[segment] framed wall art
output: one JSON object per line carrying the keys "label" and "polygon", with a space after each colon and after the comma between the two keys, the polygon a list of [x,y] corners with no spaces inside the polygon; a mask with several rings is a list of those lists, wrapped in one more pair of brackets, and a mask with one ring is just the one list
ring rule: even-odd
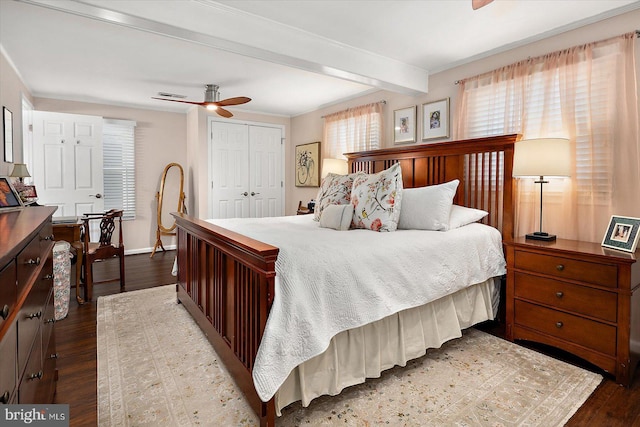
{"label": "framed wall art", "polygon": [[0,176],[0,213],[6,211],[14,210],[22,208],[23,204],[21,199],[18,193],[13,186],[9,177],[4,176]]}
{"label": "framed wall art", "polygon": [[394,144],[412,143],[416,141],[416,106],[415,106],[394,110]]}
{"label": "framed wall art", "polygon": [[602,246],[609,248],[630,252],[635,252],[639,240],[640,218],[627,217],[612,215],[607,230],[603,239]]}
{"label": "framed wall art", "polygon": [[12,112],[4,106],[3,108],[3,115],[4,155],[4,161],[8,163],[13,163],[13,127]]}
{"label": "framed wall art", "polygon": [[422,140],[428,140],[440,138],[447,138],[450,136],[449,131],[449,114],[450,110],[449,103],[449,97],[438,101],[422,104]]}
{"label": "framed wall art", "polygon": [[298,145],[295,148],[295,185],[298,187],[319,187],[320,183],[320,142],[315,142],[311,143]]}

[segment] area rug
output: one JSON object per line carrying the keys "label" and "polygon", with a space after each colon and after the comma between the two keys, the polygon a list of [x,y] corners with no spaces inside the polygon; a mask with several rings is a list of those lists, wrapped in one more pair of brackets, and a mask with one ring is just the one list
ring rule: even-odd
{"label": "area rug", "polygon": [[[347,389],[338,396],[325,396],[312,401],[308,408],[291,404],[276,421],[277,426],[326,425],[375,426],[561,426],[575,413],[602,380],[601,376],[471,328],[461,338],[453,340],[400,368],[385,371],[381,377]],[[176,303],[175,284],[99,298],[97,320],[98,384],[98,426],[258,426],[258,421],[203,334],[182,305]]]}

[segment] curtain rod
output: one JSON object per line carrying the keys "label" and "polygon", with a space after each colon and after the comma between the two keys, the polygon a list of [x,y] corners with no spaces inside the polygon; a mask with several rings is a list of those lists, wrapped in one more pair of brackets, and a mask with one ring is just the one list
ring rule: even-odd
{"label": "curtain rod", "polygon": [[[635,32],[636,38],[640,38],[640,30],[635,30]],[[454,85],[457,85],[461,83],[463,81],[461,80],[456,80],[455,82],[454,80]],[[532,57],[528,57],[529,60]]]}
{"label": "curtain rod", "polygon": [[[353,108],[360,108],[358,107],[354,107],[344,110],[333,113],[329,113],[331,114],[321,116],[323,119],[330,115],[336,114],[344,111],[348,111]],[[385,104],[388,102],[385,100],[382,100],[378,101],[373,103],[376,103]],[[366,103],[365,105],[367,105]]]}

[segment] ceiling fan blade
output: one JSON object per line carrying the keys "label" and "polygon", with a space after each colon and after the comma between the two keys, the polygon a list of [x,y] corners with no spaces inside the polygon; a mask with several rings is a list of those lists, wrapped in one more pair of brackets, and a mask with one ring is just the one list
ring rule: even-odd
{"label": "ceiling fan blade", "polygon": [[207,104],[203,102],[196,102],[179,100],[169,99],[164,98],[152,97],[152,99],[162,100],[167,101],[183,103],[197,105],[203,106]]}
{"label": "ceiling fan blade", "polygon": [[247,103],[251,101],[251,98],[245,97],[235,97],[231,98],[225,99],[221,101],[217,101],[216,104],[220,106],[226,106],[237,105]]}
{"label": "ceiling fan blade", "polygon": [[223,117],[229,118],[233,117],[233,114],[224,108],[219,107],[215,110],[214,110],[217,114]]}
{"label": "ceiling fan blade", "polygon": [[492,2],[494,0],[472,0],[472,9],[475,10],[476,10]]}

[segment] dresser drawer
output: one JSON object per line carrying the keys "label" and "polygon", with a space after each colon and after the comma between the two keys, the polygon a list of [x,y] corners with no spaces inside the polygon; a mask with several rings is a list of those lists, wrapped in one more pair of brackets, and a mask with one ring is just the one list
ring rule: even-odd
{"label": "dresser drawer", "polygon": [[577,316],[565,313],[522,301],[515,300],[515,323],[522,326],[553,336],[559,339],[571,342],[600,352],[604,354],[616,356],[616,328],[611,326]]}
{"label": "dresser drawer", "polygon": [[552,276],[609,287],[617,287],[617,267],[614,265],[593,263],[579,260],[559,257],[550,255],[547,255],[515,250],[515,268]]}
{"label": "dresser drawer", "polygon": [[1,270],[0,271],[0,328],[5,320],[15,308],[17,295],[16,274],[16,269],[15,262],[12,261]]}
{"label": "dresser drawer", "polygon": [[30,242],[20,253],[17,258],[18,295],[20,294],[28,283],[30,278],[39,267],[40,263],[44,262],[47,259],[42,259],[41,242],[38,236],[35,236]]}
{"label": "dresser drawer", "polygon": [[50,243],[54,241],[53,226],[51,222],[44,224],[40,231],[39,230],[38,239],[40,246],[40,253],[44,253],[47,249]]}
{"label": "dresser drawer", "polygon": [[0,367],[0,403],[9,403],[14,392],[17,382],[16,342],[17,338],[17,331],[15,322],[9,329],[0,343],[0,356],[1,360]]}
{"label": "dresser drawer", "polygon": [[[18,368],[19,376],[23,371],[36,336],[40,337],[40,326],[44,315],[45,303],[50,291],[51,283],[49,280],[37,280],[27,297],[18,315],[18,339],[17,343],[18,353]],[[40,339],[38,339],[38,348],[40,348]]]}
{"label": "dresser drawer", "polygon": [[18,403],[22,404],[27,403],[46,403],[44,402],[37,402],[37,396],[41,381],[44,377],[42,358],[42,350],[40,340],[36,340],[33,347],[33,352],[31,353],[26,361],[26,368],[19,386],[18,395]]}
{"label": "dresser drawer", "polygon": [[615,293],[551,279],[515,272],[515,297],[526,299],[576,313],[612,322],[617,322],[617,294]]}

